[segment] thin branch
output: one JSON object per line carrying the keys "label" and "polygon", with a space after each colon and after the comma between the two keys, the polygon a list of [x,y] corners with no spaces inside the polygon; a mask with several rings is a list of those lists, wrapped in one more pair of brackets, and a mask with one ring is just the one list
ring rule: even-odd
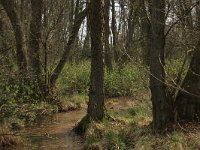
{"label": "thin branch", "polygon": [[[169,28],[166,33],[165,36],[166,37],[177,23],[185,17],[186,16],[182,16],[176,20]],[[198,5],[200,4],[200,1],[197,1],[194,5],[185,11],[184,15],[188,15],[193,9],[194,8]]]}

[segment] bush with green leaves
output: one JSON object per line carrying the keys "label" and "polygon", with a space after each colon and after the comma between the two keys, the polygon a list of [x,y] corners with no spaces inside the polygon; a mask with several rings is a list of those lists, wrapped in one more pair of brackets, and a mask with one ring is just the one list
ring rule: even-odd
{"label": "bush with green leaves", "polygon": [[57,82],[57,91],[56,91],[58,95],[70,95],[76,93],[84,93],[84,94],[88,93],[89,89],[89,81],[90,67],[90,63],[88,62],[83,62],[85,63],[73,64],[66,64],[64,69],[63,69],[62,73]]}
{"label": "bush with green leaves", "polygon": [[[143,67],[130,64],[126,64],[122,69],[119,69],[116,65],[113,69],[113,71],[109,72],[105,72],[105,93],[107,97],[128,96],[132,96],[136,91],[144,89],[148,87],[148,77],[145,72]],[[68,95],[76,93],[88,94],[89,89],[90,71],[90,63],[85,61],[84,62],[77,64],[66,64],[66,65],[61,75],[58,80],[57,85],[57,90],[58,94],[63,95]]]}
{"label": "bush with green leaves", "polygon": [[41,99],[40,95],[36,95],[34,88],[33,83],[21,82],[18,77],[13,75],[12,78],[3,76],[3,78],[1,78],[0,85],[0,123],[7,122],[7,121],[12,124],[16,122],[16,120],[20,120],[25,123],[33,123],[37,117],[44,115],[48,115],[53,113],[57,111],[57,107]]}
{"label": "bush with green leaves", "polygon": [[133,96],[137,91],[142,90],[148,87],[148,77],[145,72],[144,70],[145,69],[138,65],[139,66],[136,66],[131,64],[126,64],[122,69],[118,69],[116,66],[112,72],[106,72],[105,77],[105,92],[107,97],[127,96]]}

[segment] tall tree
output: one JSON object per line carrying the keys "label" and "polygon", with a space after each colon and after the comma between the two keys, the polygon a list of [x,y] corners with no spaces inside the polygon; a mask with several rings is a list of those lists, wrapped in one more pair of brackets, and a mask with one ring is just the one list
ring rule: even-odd
{"label": "tall tree", "polygon": [[[89,16],[87,16],[86,21],[86,35],[84,41],[83,50],[82,55],[87,57],[90,56],[90,29],[89,20]],[[89,0],[86,0],[86,8],[89,2]]]}
{"label": "tall tree", "polygon": [[148,11],[146,9],[147,7],[145,1],[147,0],[139,0],[139,9],[141,29],[140,32],[141,32],[141,36],[142,40],[141,39],[141,44],[143,55],[143,62],[148,65],[149,65],[149,60],[150,44],[150,22],[148,16]]}
{"label": "tall tree", "polygon": [[31,0],[31,5],[32,11],[31,16],[30,29],[30,33],[29,38],[30,36],[29,43],[29,51],[30,69],[31,73],[33,76],[35,78],[39,81],[37,82],[41,82],[41,75],[42,71],[40,58],[41,42],[42,23],[43,3],[43,0]]}
{"label": "tall tree", "polygon": [[153,126],[155,130],[163,130],[167,125],[170,122],[171,118],[170,112],[171,112],[169,104],[167,100],[165,83],[164,62],[164,57],[165,37],[164,33],[165,25],[165,0],[152,0],[151,13],[151,35],[152,33],[151,40],[150,61],[150,70],[151,74],[150,79],[150,87],[152,96],[151,98],[153,106]]}
{"label": "tall tree", "polygon": [[[135,5],[135,1],[130,0],[129,2],[129,6],[128,21],[127,19],[128,23],[127,36],[126,46],[126,50],[129,55],[131,55],[132,54],[133,46],[134,30],[135,22],[137,16],[136,14],[137,10],[134,10]],[[127,58],[126,59],[127,61]]]}
{"label": "tall tree", "polygon": [[112,10],[111,8],[112,14],[112,20],[111,27],[113,39],[113,49],[115,62],[118,62],[119,58],[119,53],[117,49],[118,38],[117,29],[116,17],[115,2],[114,0],[111,0]]}
{"label": "tall tree", "polygon": [[22,74],[26,73],[27,67],[27,54],[26,56],[27,50],[25,42],[26,41],[24,36],[23,29],[23,25],[20,19],[19,14],[16,7],[15,6],[15,0],[2,0],[0,1],[8,16],[12,25],[14,31],[16,43],[16,48],[17,62],[19,69],[20,74]]}
{"label": "tall tree", "polygon": [[110,28],[109,22],[110,6],[110,0],[104,0],[104,36],[105,52],[105,64],[108,70],[111,71],[112,69],[112,56],[109,42]]}
{"label": "tall tree", "polygon": [[90,30],[91,36],[91,69],[90,82],[89,101],[88,105],[87,114],[79,123],[74,129],[76,133],[80,134],[84,132],[91,121],[100,121],[103,119],[104,115],[104,73],[103,52],[103,39],[102,35],[103,31],[103,0],[98,0],[94,1],[90,1],[90,8],[89,17],[91,32]]}

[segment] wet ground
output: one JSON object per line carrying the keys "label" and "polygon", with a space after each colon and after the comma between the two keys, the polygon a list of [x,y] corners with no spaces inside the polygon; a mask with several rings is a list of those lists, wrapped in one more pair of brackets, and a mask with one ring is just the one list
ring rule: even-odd
{"label": "wet ground", "polygon": [[28,141],[26,142],[25,146],[18,148],[21,150],[21,149],[26,150],[79,150],[83,149],[83,145],[81,137],[78,136],[74,134],[72,130],[76,123],[85,115],[85,111],[84,110],[80,110],[78,111],[74,111],[66,113],[60,113],[56,114],[53,118],[44,119],[40,124],[34,127],[26,128],[21,134],[25,136],[26,137]]}

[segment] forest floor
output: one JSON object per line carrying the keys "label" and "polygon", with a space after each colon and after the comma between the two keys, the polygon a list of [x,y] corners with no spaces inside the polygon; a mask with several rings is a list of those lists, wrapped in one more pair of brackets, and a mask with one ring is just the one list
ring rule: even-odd
{"label": "forest floor", "polygon": [[[18,147],[18,149],[22,149],[27,150],[25,149],[36,150],[34,149],[41,150],[45,150],[50,149],[55,150],[59,149],[60,150],[64,150],[68,149],[79,150],[83,149],[85,144],[84,145],[83,137],[77,136],[72,130],[73,128],[76,124],[86,113],[86,108],[84,107],[83,109],[77,110],[62,113],[58,113],[56,114],[51,118],[52,117],[47,117],[47,118],[40,121],[34,126],[27,128],[26,128],[18,133],[18,134],[22,135],[26,139],[23,146]],[[113,110],[119,113],[129,109],[134,106],[134,103],[133,98],[127,97],[122,97],[120,98],[110,99],[106,101],[108,111],[113,111]]]}
{"label": "forest floor", "polygon": [[50,150],[48,149],[55,150],[64,150],[68,149],[75,150],[87,149],[92,150],[110,150],[108,149],[117,150],[127,150],[131,149],[144,150],[178,150],[176,149],[185,150],[198,150],[200,147],[200,124],[188,124],[184,126],[180,125],[174,127],[174,131],[168,133],[163,135],[157,134],[153,132],[151,125],[152,120],[151,107],[151,103],[149,99],[149,94],[146,90],[146,92],[141,92],[133,97],[121,97],[109,99],[106,100],[106,107],[108,116],[104,119],[102,123],[92,123],[89,127],[84,136],[77,136],[72,130],[73,128],[80,120],[86,113],[86,107],[82,107],[81,109],[56,114],[51,117],[47,117],[41,120],[34,126],[25,128],[17,133],[15,133],[23,136],[25,140],[24,141],[24,145],[16,148],[18,150]]}

